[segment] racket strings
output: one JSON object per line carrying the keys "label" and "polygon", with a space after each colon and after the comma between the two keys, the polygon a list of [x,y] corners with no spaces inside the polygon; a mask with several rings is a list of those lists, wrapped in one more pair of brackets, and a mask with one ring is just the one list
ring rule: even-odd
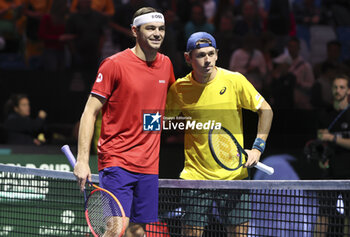
{"label": "racket strings", "polygon": [[122,213],[119,207],[114,199],[110,195],[105,192],[101,191],[96,191],[90,195],[86,208],[88,212],[88,216],[90,221],[90,224],[92,228],[98,236],[103,236],[107,231],[118,232],[114,230],[121,229],[122,225],[122,221],[113,221],[113,217],[122,217]]}
{"label": "racket strings", "polygon": [[217,133],[212,135],[212,142],[213,148],[217,157],[224,166],[231,168],[238,168],[240,165],[240,153],[236,145],[229,135],[223,131],[221,131]]}

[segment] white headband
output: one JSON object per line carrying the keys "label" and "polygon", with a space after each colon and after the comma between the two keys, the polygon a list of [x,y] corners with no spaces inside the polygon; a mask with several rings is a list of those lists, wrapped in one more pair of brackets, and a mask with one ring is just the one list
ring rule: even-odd
{"label": "white headband", "polygon": [[158,22],[165,23],[164,18],[164,16],[160,13],[156,12],[152,12],[150,13],[144,14],[136,17],[133,22],[133,26],[135,26],[137,27],[144,24],[154,22]]}

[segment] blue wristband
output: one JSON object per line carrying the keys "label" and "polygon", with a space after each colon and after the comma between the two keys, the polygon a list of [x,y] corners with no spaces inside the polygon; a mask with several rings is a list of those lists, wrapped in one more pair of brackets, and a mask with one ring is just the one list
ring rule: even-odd
{"label": "blue wristband", "polygon": [[260,138],[256,138],[255,140],[252,148],[255,149],[259,150],[262,154],[263,153],[265,149],[266,143],[263,139]]}

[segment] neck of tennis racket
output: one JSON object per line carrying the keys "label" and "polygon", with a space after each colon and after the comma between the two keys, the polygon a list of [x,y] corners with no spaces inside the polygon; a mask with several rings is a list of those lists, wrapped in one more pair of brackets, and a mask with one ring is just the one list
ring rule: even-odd
{"label": "neck of tennis racket", "polygon": [[[74,168],[76,164],[76,160],[70,149],[68,145],[63,145],[61,149],[62,151],[65,155],[70,163],[72,167],[73,168]],[[94,188],[103,189],[101,188],[87,180],[88,184],[94,187]],[[109,193],[109,191],[105,190],[106,191]]]}
{"label": "neck of tennis racket", "polygon": [[[73,169],[74,169],[74,168],[76,164],[76,160],[68,145],[63,145],[65,146],[62,146],[61,150],[65,155]],[[87,198],[87,196],[85,188],[84,190],[84,199],[86,202]],[[87,181],[90,185],[94,186],[88,179]]]}

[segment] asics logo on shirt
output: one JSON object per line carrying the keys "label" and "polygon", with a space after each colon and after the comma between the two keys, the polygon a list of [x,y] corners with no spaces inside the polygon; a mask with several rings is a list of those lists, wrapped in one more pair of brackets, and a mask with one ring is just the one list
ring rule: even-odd
{"label": "asics logo on shirt", "polygon": [[222,87],[224,88],[220,90],[220,95],[224,94],[226,90],[226,87]]}

